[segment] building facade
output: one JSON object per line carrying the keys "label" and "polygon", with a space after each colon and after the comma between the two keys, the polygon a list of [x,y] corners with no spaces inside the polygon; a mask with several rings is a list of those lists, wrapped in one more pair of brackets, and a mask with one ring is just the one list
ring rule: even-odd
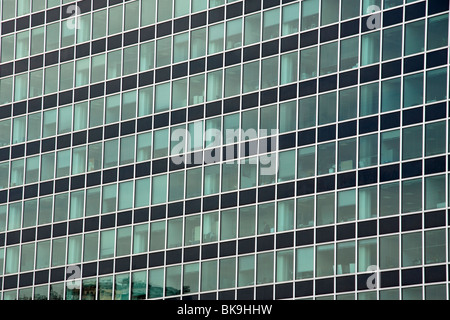
{"label": "building facade", "polygon": [[449,299],[448,185],[449,3],[445,0],[85,0],[1,0],[0,93],[0,296],[2,300],[23,299],[210,299]]}

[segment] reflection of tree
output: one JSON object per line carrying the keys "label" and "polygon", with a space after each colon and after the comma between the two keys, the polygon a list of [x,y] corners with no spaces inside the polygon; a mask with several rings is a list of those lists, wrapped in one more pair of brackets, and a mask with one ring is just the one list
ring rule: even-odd
{"label": "reflection of tree", "polygon": [[156,298],[163,297],[163,288],[158,286],[153,286],[149,284],[148,287],[148,293],[149,293],[148,297],[151,298]]}

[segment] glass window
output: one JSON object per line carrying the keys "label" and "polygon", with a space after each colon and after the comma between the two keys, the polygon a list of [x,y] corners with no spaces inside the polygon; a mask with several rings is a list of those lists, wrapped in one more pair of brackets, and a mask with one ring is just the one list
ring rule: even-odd
{"label": "glass window", "polygon": [[141,44],[140,49],[140,57],[139,61],[140,65],[140,71],[144,71],[155,68],[154,67],[154,41],[150,41],[152,42],[148,42]]}
{"label": "glass window", "polygon": [[422,179],[413,179],[415,180],[402,181],[402,213],[406,213],[418,211],[422,210]]}
{"label": "glass window", "polygon": [[377,266],[377,239],[372,239],[362,240],[358,241],[358,272],[363,272],[368,271],[369,266]]}
{"label": "glass window", "polygon": [[425,231],[425,264],[437,263],[441,263],[445,262],[446,258],[445,259],[446,253],[446,235],[445,229],[439,229],[437,230]]}
{"label": "glass window", "polygon": [[379,107],[378,99],[379,93],[379,86],[378,82],[372,84],[361,86],[360,91],[360,116],[365,116],[373,114],[378,113]]}
{"label": "glass window", "polygon": [[371,135],[365,136],[359,138],[359,167],[362,168],[372,166],[378,164],[378,134]]}
{"label": "glass window", "polygon": [[221,214],[221,240],[224,240],[236,238],[237,226],[237,213],[236,209],[231,210],[222,211]]}
{"label": "glass window", "polygon": [[255,262],[255,258],[254,255],[249,255],[247,256],[242,256],[238,258],[238,287],[249,286],[254,285]]}
{"label": "glass window", "polygon": [[256,210],[255,206],[249,206],[251,207],[247,207],[241,208],[239,210],[239,237],[244,237],[251,236],[255,235],[255,228]]}
{"label": "glass window", "polygon": [[420,126],[416,126],[403,129],[402,142],[402,159],[407,160],[422,157],[422,143],[423,129],[421,125]]}
{"label": "glass window", "polygon": [[351,170],[356,168],[356,138],[345,140],[339,141],[338,146],[338,171],[342,171]]}
{"label": "glass window", "polygon": [[358,191],[358,216],[360,220],[364,219],[368,219],[377,217],[377,189],[376,185],[371,187],[361,188]]}
{"label": "glass window", "polygon": [[[357,68],[359,64],[358,61],[358,53],[359,41],[359,37],[354,37],[340,41],[340,71]],[[333,2],[337,3],[336,1]]]}
{"label": "glass window", "polygon": [[202,262],[201,289],[203,291],[216,290],[217,288],[217,260],[212,260],[210,261],[206,261]]}
{"label": "glass window", "polygon": [[394,215],[399,213],[399,182],[394,182],[396,183],[384,184],[380,186],[380,209],[379,214],[380,212],[380,217]]}
{"label": "glass window", "polygon": [[85,215],[88,216],[99,214],[100,210],[100,188],[98,187],[96,188],[92,188],[87,190],[86,193],[86,202]]}
{"label": "glass window", "polygon": [[315,96],[313,97],[307,98],[299,100],[299,114],[298,125],[299,129],[302,129],[310,127],[315,126],[316,122],[316,98]]}
{"label": "glass window", "polygon": [[223,289],[235,287],[236,283],[236,265],[235,267],[236,262],[236,258],[228,258],[226,259],[221,259],[219,262],[219,289]]}
{"label": "glass window", "polygon": [[317,76],[317,62],[318,46],[310,48],[302,50],[301,49],[300,56],[300,80],[305,80]]}
{"label": "glass window", "polygon": [[413,75],[404,77],[403,102],[403,107],[405,108],[410,107],[416,105],[423,104],[423,73],[419,73]]}
{"label": "glass window", "polygon": [[381,108],[382,112],[385,112],[400,109],[401,93],[401,78],[397,78],[391,80],[383,81],[381,88]]}
{"label": "glass window", "polygon": [[402,267],[406,267],[418,265],[422,264],[422,232],[416,232],[414,233],[402,234]]}
{"label": "glass window", "polygon": [[355,220],[356,206],[356,189],[351,189],[353,190],[349,190],[338,192],[337,201],[337,221],[338,223],[342,222],[351,221]]}
{"label": "glass window", "polygon": [[259,13],[251,15],[245,17],[244,24],[244,44],[247,45],[255,43],[260,41],[261,33],[261,15],[262,14]]}
{"label": "glass window", "polygon": [[[334,42],[323,45],[320,46],[320,75],[324,75],[336,72],[337,70],[338,45],[338,42]],[[304,4],[307,1],[303,1]]]}
{"label": "glass window", "polygon": [[276,254],[276,280],[277,282],[288,281],[292,281],[294,273],[293,272],[294,253],[293,250],[284,250],[282,251],[278,251]]}
{"label": "glass window", "polygon": [[316,199],[317,203],[316,214],[316,225],[320,226],[334,223],[335,219],[335,193],[328,193],[326,194],[317,195]]}
{"label": "glass window", "polygon": [[447,74],[447,69],[445,68],[429,71],[426,74],[426,103],[429,103],[438,101],[443,100],[447,98],[447,88],[446,84]]}
{"label": "glass window", "polygon": [[167,201],[167,175],[162,175],[158,176],[154,176],[152,179],[152,185],[154,186],[156,185],[160,187],[158,188],[152,188],[152,204],[158,204],[163,203]]}
{"label": "glass window", "polygon": [[273,76],[278,74],[278,56],[270,58],[269,58],[262,61],[261,66],[261,89],[263,89],[275,86],[278,84],[278,78]]}
{"label": "glass window", "polygon": [[335,172],[335,166],[336,168],[335,162],[336,154],[335,145],[335,141],[330,143],[322,144],[318,146],[317,163],[317,174],[319,175],[330,174]]}
{"label": "glass window", "polygon": [[278,175],[278,182],[293,180],[295,179],[295,149],[290,151],[281,152],[277,155],[279,156]]}
{"label": "glass window", "polygon": [[330,244],[326,245],[321,245],[316,247],[316,277],[331,276],[334,274],[334,244]]}
{"label": "glass window", "polygon": [[444,208],[446,205],[445,181],[445,175],[439,175],[441,176],[425,177],[425,210]]}
{"label": "glass window", "polygon": [[280,104],[279,111],[279,127],[280,133],[288,132],[290,131],[294,131],[296,128],[296,118],[297,120],[296,112],[297,110],[296,101],[293,101],[289,102]]}
{"label": "glass window", "polygon": [[379,260],[381,270],[393,268],[399,268],[399,236],[397,235],[390,236],[380,237]]}
{"label": "glass window", "polygon": [[383,57],[383,61],[394,59],[400,57],[402,53],[402,26],[398,26],[396,27],[390,28],[383,30],[383,51],[382,53]]}
{"label": "glass window", "polygon": [[355,241],[350,241],[346,242],[342,242],[337,244],[336,257],[336,261],[337,267],[336,274],[341,275],[339,274],[344,274],[355,273]]}
{"label": "glass window", "polygon": [[380,32],[378,31],[368,34],[362,35],[361,50],[361,65],[364,66],[371,64],[376,63],[380,61]]}
{"label": "glass window", "polygon": [[319,125],[321,125],[336,122],[337,108],[336,109],[337,99],[337,94],[336,92],[333,92],[325,94],[319,96],[318,117]]}
{"label": "glass window", "polygon": [[255,61],[250,63],[244,64],[243,71],[243,93],[247,93],[253,91],[258,90],[259,86],[259,61]]}
{"label": "glass window", "polygon": [[277,232],[286,231],[294,229],[294,200],[285,200],[287,201],[282,201],[277,203]]}
{"label": "glass window", "polygon": [[446,14],[433,17],[428,19],[427,40],[427,44],[428,50],[430,50],[445,46],[447,46],[448,42],[448,14]]}
{"label": "glass window", "polygon": [[284,6],[282,9],[282,34],[283,36],[295,33],[297,33],[299,29],[299,14],[300,12],[299,3],[295,3],[293,4]]}
{"label": "glass window", "polygon": [[355,118],[356,118],[357,114],[357,98],[358,100],[357,93],[357,89],[356,87],[348,89],[339,91],[339,121]]}
{"label": "glass window", "polygon": [[280,85],[282,85],[290,83],[297,81],[298,59],[298,52],[296,51],[294,52],[282,55],[281,58],[280,69],[281,67],[280,76]]}
{"label": "glass window", "polygon": [[199,288],[199,263],[194,263],[190,264],[184,265],[183,284],[183,293],[194,293],[198,292]]}
{"label": "glass window", "polygon": [[279,36],[280,11],[280,9],[279,8],[275,8],[264,12],[263,15],[263,41],[269,40]]}
{"label": "glass window", "polygon": [[227,50],[235,48],[242,46],[242,20],[241,18],[229,21],[226,22],[226,48]]}
{"label": "glass window", "polygon": [[191,32],[191,52],[190,50],[191,59],[194,59],[205,55],[206,53],[206,28],[200,28],[202,29],[197,29]]}
{"label": "glass window", "polygon": [[404,54],[407,55],[413,54],[424,51],[425,33],[425,19],[410,23],[405,25],[405,47]]}
{"label": "glass window", "polygon": [[319,5],[319,0],[305,0],[301,2],[302,6],[301,27],[301,31],[303,31],[314,28],[318,27]]}
{"label": "glass window", "polygon": [[400,147],[400,134],[399,130],[393,130],[395,131],[383,132],[381,135],[381,148],[380,163],[382,164],[394,162],[399,161]]}

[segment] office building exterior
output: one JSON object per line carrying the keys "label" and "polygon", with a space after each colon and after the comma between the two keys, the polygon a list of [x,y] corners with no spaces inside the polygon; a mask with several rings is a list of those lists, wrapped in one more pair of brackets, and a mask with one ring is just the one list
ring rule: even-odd
{"label": "office building exterior", "polygon": [[0,95],[0,297],[4,300],[27,299],[107,300],[165,299],[202,300],[305,299],[449,299],[448,179],[449,5],[447,0],[87,0],[1,0]]}

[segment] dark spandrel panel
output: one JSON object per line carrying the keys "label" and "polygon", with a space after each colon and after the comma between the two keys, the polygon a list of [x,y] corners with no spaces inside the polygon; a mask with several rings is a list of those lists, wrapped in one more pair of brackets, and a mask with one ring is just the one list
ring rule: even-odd
{"label": "dark spandrel panel", "polygon": [[410,285],[421,284],[423,280],[422,279],[422,268],[415,268],[413,269],[409,269],[403,270],[401,271],[402,283],[403,286]]}
{"label": "dark spandrel panel", "polygon": [[355,238],[356,232],[355,227],[356,229],[356,224],[354,223],[347,223],[349,224],[339,225],[337,227],[337,240],[342,240],[351,239]]}
{"label": "dark spandrel panel", "polygon": [[151,220],[157,220],[166,218],[166,205],[162,205],[160,206],[156,206],[151,208],[150,212],[151,216]]}
{"label": "dark spandrel panel", "polygon": [[246,289],[241,289],[237,290],[237,300],[253,300],[254,298],[254,288],[244,288]]}
{"label": "dark spandrel panel", "polygon": [[181,263],[182,261],[182,249],[177,249],[175,250],[170,250],[166,252],[166,264],[170,265],[171,264]]}
{"label": "dark spandrel panel", "polygon": [[39,141],[35,141],[33,142],[27,143],[27,156],[30,156],[34,154],[38,154],[41,150],[41,142]]}
{"label": "dark spandrel panel", "polygon": [[131,120],[127,122],[122,122],[121,125],[121,136],[122,136],[135,133],[135,127],[136,123],[135,120]]}
{"label": "dark spandrel panel", "polygon": [[243,11],[243,4],[242,2],[238,2],[238,3],[228,5],[226,8],[226,18],[229,19],[242,15]]}
{"label": "dark spandrel panel", "polygon": [[135,176],[136,178],[150,175],[151,169],[150,171],[151,166],[151,162],[148,162],[144,163],[136,164],[135,172]]}
{"label": "dark spandrel panel", "polygon": [[184,211],[184,202],[180,201],[182,202],[172,203],[171,202],[168,206],[168,217],[173,217],[182,216]]}
{"label": "dark spandrel panel", "polygon": [[422,160],[417,160],[419,161],[414,161],[410,162],[402,163],[402,178],[408,178],[422,175]]}
{"label": "dark spandrel panel", "polygon": [[353,70],[348,72],[339,74],[339,88],[344,88],[349,86],[356,85],[358,82],[358,70]]}
{"label": "dark spandrel panel", "polygon": [[118,35],[109,37],[108,40],[107,46],[108,50],[113,50],[121,47],[122,45],[122,34],[120,34]]}
{"label": "dark spandrel panel", "polygon": [[372,221],[367,221],[359,222],[358,225],[358,237],[362,237],[373,236],[377,234],[377,224],[378,226],[377,220],[370,220]]}
{"label": "dark spandrel panel", "polygon": [[99,185],[101,182],[101,172],[95,172],[87,175],[87,185],[88,187],[96,185]]}
{"label": "dark spandrel panel", "polygon": [[437,266],[425,267],[425,283],[433,283],[437,282],[446,281],[446,266],[444,265],[441,265]]}
{"label": "dark spandrel panel", "polygon": [[23,196],[23,187],[17,187],[19,188],[10,189],[9,192],[9,200],[10,202],[13,201],[21,200]]}
{"label": "dark spandrel panel", "polygon": [[89,130],[88,135],[88,139],[89,143],[90,143],[102,140],[103,138],[103,128],[99,127],[101,128],[97,128]]}
{"label": "dark spandrel panel", "polygon": [[304,281],[296,282],[295,285],[295,297],[299,297],[297,298],[308,296],[312,296],[313,294],[313,288],[314,284],[312,280],[308,280],[310,281]]}
{"label": "dark spandrel panel", "polygon": [[[148,117],[138,119],[137,122],[137,131],[140,132],[147,131],[152,129],[153,119],[152,116],[148,116]],[[173,113],[172,116],[173,118]]]}
{"label": "dark spandrel panel", "polygon": [[195,200],[186,201],[185,208],[185,213],[188,214],[196,213],[201,211],[201,199],[193,199]]}
{"label": "dark spandrel panel", "polygon": [[151,40],[155,38],[155,26],[149,26],[151,27],[147,27],[140,30],[140,41],[143,42],[149,40]]}
{"label": "dark spandrel panel", "polygon": [[71,134],[66,134],[68,135],[60,136],[57,139],[57,149],[60,149],[70,147],[71,143]]}
{"label": "dark spandrel panel", "polygon": [[246,0],[245,3],[245,14],[246,14],[254,12],[261,10],[262,1],[258,1]]}
{"label": "dark spandrel panel", "polygon": [[441,156],[443,157],[430,158],[425,160],[425,174],[432,174],[446,171],[446,160],[445,156]]}
{"label": "dark spandrel panel", "polygon": [[329,294],[334,292],[334,278],[327,278],[325,279],[321,279],[315,280],[315,294],[318,295],[325,294]]}
{"label": "dark spandrel panel", "polygon": [[7,147],[0,149],[0,161],[7,160],[10,158],[10,147]]}
{"label": "dark spandrel panel", "polygon": [[289,183],[287,183],[278,185],[277,188],[277,199],[282,199],[291,197],[295,196],[295,183],[293,182]]}
{"label": "dark spandrel panel", "polygon": [[421,54],[419,55],[404,59],[404,70],[403,72],[404,74],[421,70],[425,69],[424,68],[424,56],[425,55]]}
{"label": "dark spandrel panel", "polygon": [[30,286],[33,284],[33,272],[31,272],[24,274],[20,274],[19,283],[19,287],[23,287]]}
{"label": "dark spandrel panel", "polygon": [[147,254],[141,254],[143,255],[133,256],[132,259],[132,270],[136,270],[146,268],[147,266],[148,261],[148,257]]}
{"label": "dark spandrel panel", "polygon": [[6,245],[13,245],[19,243],[20,243],[21,235],[21,231],[11,231],[13,232],[8,232],[6,236]]}
{"label": "dark spandrel panel", "polygon": [[256,202],[256,189],[252,189],[250,190],[240,191],[239,196],[239,205],[244,205],[254,203]]}
{"label": "dark spandrel panel", "polygon": [[203,211],[207,211],[216,210],[219,208],[219,196],[211,196],[209,197],[203,198]]}
{"label": "dark spandrel panel", "polygon": [[400,112],[396,112],[394,113],[386,114],[381,116],[381,130],[384,130],[399,127],[400,125]]}
{"label": "dark spandrel panel", "polygon": [[40,194],[38,195],[42,196],[50,194],[54,193],[53,192],[53,181],[48,181],[50,182],[41,183],[40,186]]}
{"label": "dark spandrel panel", "polygon": [[285,283],[283,284],[277,284],[275,287],[275,299],[288,299],[293,297],[293,283]]}
{"label": "dark spandrel panel", "polygon": [[[153,71],[149,71],[144,73],[139,74],[139,86],[141,87],[147,85],[153,84]],[[107,95],[108,93],[108,86],[107,88]],[[120,86],[120,80],[118,85]],[[114,79],[113,81],[115,81]]]}
{"label": "dark spandrel panel", "polygon": [[59,268],[54,268],[50,270],[50,282],[57,282],[65,280],[66,270],[66,268],[65,267],[61,267]]}
{"label": "dark spandrel panel", "polygon": [[427,68],[431,68],[439,66],[444,65],[447,63],[448,51],[448,49],[443,49],[441,50],[428,53],[426,58],[427,62]]}
{"label": "dark spandrel panel", "polygon": [[240,63],[242,58],[242,49],[235,49],[237,50],[230,51],[225,53],[225,65],[227,66],[235,64]]}
{"label": "dark spandrel panel", "polygon": [[263,9],[267,9],[272,7],[280,5],[280,0],[264,0],[263,5]]}
{"label": "dark spandrel panel", "polygon": [[425,228],[431,228],[445,226],[446,216],[446,211],[444,210],[440,210],[442,211],[437,211],[433,212],[425,213]]}
{"label": "dark spandrel panel", "polygon": [[209,24],[210,24],[224,20],[225,13],[225,9],[224,7],[220,7],[209,11],[208,14],[208,20]]}
{"label": "dark spandrel panel", "polygon": [[306,230],[298,231],[296,233],[296,246],[300,246],[309,245],[314,243],[314,229],[310,229]]}
{"label": "dark spandrel panel", "polygon": [[2,23],[2,35],[5,35],[11,33],[15,31],[15,25],[14,20],[10,20],[12,21],[7,21]]}
{"label": "dark spandrel panel", "polygon": [[85,184],[85,176],[83,175],[79,175],[81,176],[75,176],[71,177],[71,190],[75,190],[79,189],[84,188]]}
{"label": "dark spandrel panel", "polygon": [[59,93],[59,106],[60,106],[72,103],[73,97],[73,91],[71,90],[68,91]]}
{"label": "dark spandrel panel", "polygon": [[137,87],[137,75],[132,75],[128,77],[122,79],[122,90],[128,90],[133,89]]}
{"label": "dark spandrel panel", "polygon": [[143,209],[139,209],[135,210],[133,214],[134,214],[133,222],[136,223],[146,222],[149,221],[149,208],[141,208]]}
{"label": "dark spandrel panel", "polygon": [[174,33],[176,33],[184,31],[189,29],[189,17],[185,17],[181,18],[174,20]]}
{"label": "dark spandrel panel", "polygon": [[22,231],[22,242],[27,242],[34,241],[36,238],[36,228],[29,228],[31,229],[26,229]]}
{"label": "dark spandrel panel", "polygon": [[27,58],[15,62],[15,73],[20,73],[26,71],[28,71],[28,68],[29,62],[28,58]]}
{"label": "dark spandrel panel", "polygon": [[91,45],[91,50],[92,54],[95,54],[103,52],[106,50],[106,39],[98,39],[100,40],[93,41]]}
{"label": "dark spandrel panel", "polygon": [[372,273],[368,273],[364,274],[361,274],[357,275],[357,290],[368,290],[367,283],[369,281],[369,277],[374,274]]}
{"label": "dark spandrel panel", "polygon": [[119,136],[119,124],[111,124],[113,125],[106,126],[104,129],[104,138],[107,139],[114,138]]}
{"label": "dark spandrel panel", "polygon": [[132,223],[132,213],[131,211],[127,211],[125,212],[121,212],[117,214],[117,226],[121,226],[128,225]]}
{"label": "dark spandrel panel", "polygon": [[38,26],[45,23],[45,12],[38,12],[40,13],[33,14],[31,17],[31,26],[34,27]]}
{"label": "dark spandrel panel", "polygon": [[337,277],[336,280],[336,292],[343,292],[354,291],[355,289],[355,276],[346,276],[342,277]]}
{"label": "dark spandrel panel", "polygon": [[342,23],[341,24],[341,37],[345,37],[360,33],[359,32],[359,19],[356,19],[354,20]]}
{"label": "dark spandrel panel", "polygon": [[149,254],[149,261],[148,266],[151,267],[155,267],[164,265],[165,256],[164,252],[160,252],[156,253],[153,253]]}
{"label": "dark spandrel panel", "polygon": [[168,22],[161,23],[157,25],[157,37],[163,37],[171,34],[172,32],[172,21],[168,21]]}
{"label": "dark spandrel panel", "polygon": [[30,24],[30,16],[27,16],[20,18],[16,20],[16,31],[20,31],[29,28]]}
{"label": "dark spandrel panel", "polygon": [[130,270],[130,257],[126,257],[122,258],[119,258],[115,259],[115,272],[119,272],[128,271]]}
{"label": "dark spandrel panel", "polygon": [[35,278],[34,280],[34,284],[37,285],[47,283],[49,282],[49,270],[42,270],[40,271],[36,271],[34,274]]}
{"label": "dark spandrel panel", "polygon": [[383,12],[383,26],[385,27],[390,26],[395,24],[400,23],[403,21],[403,7]]}
{"label": "dark spandrel panel", "polygon": [[107,215],[103,215],[101,218],[101,229],[105,229],[107,228],[114,227],[116,224],[116,214],[109,214]]}
{"label": "dark spandrel panel", "polygon": [[274,237],[273,235],[270,235],[266,236],[261,236],[257,238],[257,251],[259,252],[268,250],[272,250],[274,247]]}
{"label": "dark spandrel panel", "polygon": [[69,178],[64,178],[55,181],[55,191],[56,193],[68,191],[69,189],[69,185],[70,181]]}
{"label": "dark spandrel panel", "polygon": [[449,3],[448,3],[444,0],[445,1],[439,0],[428,0],[428,14],[430,15],[445,11],[449,10]]}
{"label": "dark spandrel panel", "polygon": [[204,300],[208,301],[213,300],[217,300],[217,294],[215,293],[208,293],[204,294],[201,294],[200,296],[200,300]]}
{"label": "dark spandrel panel", "polygon": [[7,105],[7,106],[0,107],[0,119],[2,119],[6,118],[11,117],[11,105]]}
{"label": "dark spandrel panel", "polygon": [[[426,3],[427,2],[423,1],[418,3],[406,6],[405,11],[405,21],[407,21],[420,18],[425,16],[426,10]],[[447,0],[443,0],[444,2]]]}
{"label": "dark spandrel panel", "polygon": [[380,182],[383,182],[395,180],[399,179],[399,165],[397,164],[395,165],[388,166],[382,167],[380,169]]}
{"label": "dark spandrel panel", "polygon": [[359,133],[362,134],[378,131],[378,118],[376,115],[375,117],[367,118],[359,120]]}
{"label": "dark spandrel panel", "polygon": [[155,82],[157,83],[165,81],[170,80],[171,68],[169,67],[164,67],[166,68],[157,69],[156,71]]}
{"label": "dark spandrel panel", "polygon": [[5,276],[3,279],[3,289],[6,290],[10,289],[17,288],[18,284],[18,275],[12,275],[10,276]]}
{"label": "dark spandrel panel", "polygon": [[399,75],[401,74],[402,62],[402,60],[398,60],[385,63],[382,64],[382,78],[386,78],[394,76]]}
{"label": "dark spandrel panel", "polygon": [[69,233],[70,235],[73,234],[81,233],[83,230],[83,220],[81,219],[77,220],[71,221],[69,223]]}
{"label": "dark spandrel panel", "polygon": [[311,179],[307,180],[297,181],[297,196],[305,195],[314,193],[315,187],[315,179]]}
{"label": "dark spandrel panel", "polygon": [[262,91],[260,94],[260,102],[261,106],[274,103],[278,100],[278,90],[276,89],[270,89],[268,90]]}
{"label": "dark spandrel panel", "polygon": [[285,52],[297,49],[299,44],[298,44],[299,42],[298,35],[294,35],[282,39],[281,42],[281,52]]}
{"label": "dark spandrel panel", "polygon": [[23,145],[14,146],[12,147],[11,152],[11,157],[12,159],[22,157],[25,155],[25,144],[21,144]]}
{"label": "dark spandrel panel", "polygon": [[279,150],[282,150],[294,147],[296,146],[296,134],[294,133],[290,133],[292,134],[287,134],[279,136]]}
{"label": "dark spandrel panel", "polygon": [[258,202],[270,201],[275,200],[275,186],[269,186],[267,187],[262,187],[258,189]]}
{"label": "dark spandrel panel", "polygon": [[13,116],[16,116],[21,115],[26,113],[27,109],[27,102],[25,101],[23,102],[15,103],[13,106]]}
{"label": "dark spandrel panel", "polygon": [[5,237],[6,237],[5,233],[1,233],[0,236],[0,245],[2,248],[5,244]]}
{"label": "dark spandrel panel", "polygon": [[208,57],[207,62],[207,67],[208,71],[211,70],[218,69],[216,68],[221,68],[223,65],[223,54],[219,54],[212,56]]}
{"label": "dark spandrel panel", "polygon": [[330,125],[330,126],[318,128],[318,142],[323,142],[336,139],[336,125]]}
{"label": "dark spandrel panel", "polygon": [[332,90],[335,90],[337,87],[337,75],[330,75],[332,76],[324,77],[319,79],[319,92],[324,92]]}
{"label": "dark spandrel panel", "polygon": [[299,97],[302,97],[314,94],[317,92],[317,79],[303,82],[302,81],[299,85]]}
{"label": "dark spandrel panel", "polygon": [[402,226],[402,232],[422,229],[422,214],[415,214],[411,215],[408,215],[402,216],[401,222]]}
{"label": "dark spandrel panel", "polygon": [[255,252],[255,238],[249,238],[247,239],[239,240],[238,243],[238,255],[243,254]]}
{"label": "dark spandrel panel", "polygon": [[98,230],[99,228],[99,217],[93,217],[91,218],[85,219],[84,224],[84,229],[86,232],[91,231]]}
{"label": "dark spandrel panel", "polygon": [[324,192],[332,190],[336,189],[335,188],[335,175],[330,176],[317,178],[317,192]]}
{"label": "dark spandrel panel", "polygon": [[235,290],[229,290],[227,291],[222,291],[218,293],[218,299],[220,300],[227,301],[236,300],[235,295]]}
{"label": "dark spandrel panel", "polygon": [[392,271],[382,272],[380,275],[380,286],[383,288],[398,286],[399,284],[399,272],[398,270],[394,270]]}
{"label": "dark spandrel panel", "polygon": [[224,101],[223,108],[223,112],[224,114],[237,111],[240,110],[240,97],[233,97],[235,98],[231,98]]}
{"label": "dark spandrel panel", "polygon": [[367,67],[360,70],[360,82],[361,84],[364,83],[377,80],[379,79],[379,70],[380,66],[378,65],[374,65],[376,66]]}
{"label": "dark spandrel panel", "polygon": [[357,121],[356,120],[352,121],[343,123],[339,123],[338,130],[338,137],[340,138],[344,138],[353,136],[357,134]]}
{"label": "dark spandrel panel", "polygon": [[205,58],[201,58],[201,59],[190,61],[190,75],[191,75],[203,72],[205,71]]}
{"label": "dark spandrel panel", "polygon": [[334,25],[325,27],[324,27],[320,29],[320,42],[325,42],[333,40],[338,38],[339,29],[339,25],[337,24]]}
{"label": "dark spandrel panel", "polygon": [[276,239],[276,248],[279,249],[293,247],[294,245],[294,232],[288,232],[290,233],[277,234]]}
{"label": "dark spandrel panel", "polygon": [[221,195],[221,208],[223,209],[233,207],[237,205],[237,192],[233,192],[235,193],[230,193]]}
{"label": "dark spandrel panel", "polygon": [[316,230],[316,243],[321,243],[325,242],[334,241],[335,235],[335,230],[334,226],[330,226],[332,227],[328,227],[318,228]]}
{"label": "dark spandrel panel", "polygon": [[442,102],[444,103],[439,103],[432,105],[426,106],[425,111],[425,120],[427,121],[431,121],[445,118],[446,116],[447,102]]}
{"label": "dark spandrel panel", "polygon": [[107,6],[107,0],[95,0],[97,1],[93,1],[93,10],[95,10],[103,8]]}
{"label": "dark spandrel panel", "polygon": [[315,30],[306,32],[300,34],[300,48],[302,48],[317,44],[318,42],[318,30]]}
{"label": "dark spandrel panel", "polygon": [[379,220],[379,233],[381,234],[385,234],[394,233],[399,231],[399,217],[392,217],[390,218],[384,218]]}
{"label": "dark spandrel panel", "polygon": [[193,247],[187,248],[184,249],[184,262],[187,262],[196,261],[200,259],[200,248],[198,245],[197,247]]}
{"label": "dark spandrel panel", "polygon": [[259,44],[244,48],[243,53],[243,61],[245,62],[256,59],[260,58],[260,46]]}
{"label": "dark spandrel panel", "polygon": [[[12,62],[10,63],[9,63],[1,65],[0,72],[0,77],[5,77],[9,75],[13,74],[14,63]],[[42,62],[41,65],[42,67]]]}
{"label": "dark spandrel panel", "polygon": [[[88,43],[80,45],[79,44],[76,48],[76,57],[78,58],[85,57],[89,55],[90,55],[90,44]],[[69,52],[68,52],[66,57],[64,58],[71,61],[73,58],[73,52]],[[61,63],[63,60],[63,58],[62,51],[60,57]],[[72,50],[73,51],[73,47]]]}
{"label": "dark spandrel panel", "polygon": [[220,257],[224,257],[234,255],[236,254],[236,245],[237,245],[236,241],[230,241],[226,242],[220,243],[219,251]]}
{"label": "dark spandrel panel", "polygon": [[83,264],[82,269],[82,277],[87,277],[96,276],[97,274],[97,262],[91,262],[93,263],[89,263]]}
{"label": "dark spandrel panel", "polygon": [[218,244],[211,244],[209,245],[203,245],[201,248],[201,259],[203,260],[212,258],[216,258],[218,255]]}
{"label": "dark spandrel panel", "polygon": [[90,88],[90,98],[94,98],[99,97],[104,95],[105,84],[103,83],[98,83],[100,84],[92,85]]}
{"label": "dark spandrel panel", "polygon": [[273,298],[273,291],[274,289],[272,285],[270,285],[268,286],[257,287],[256,290],[256,300],[272,300]]}
{"label": "dark spandrel panel", "polygon": [[113,273],[114,267],[114,260],[110,259],[112,260],[100,261],[99,264],[99,275],[109,274]]}
{"label": "dark spandrel panel", "polygon": [[297,97],[297,84],[291,84],[293,85],[288,85],[280,88],[279,91],[279,101],[283,101],[295,98]]}
{"label": "dark spandrel panel", "polygon": [[356,172],[351,172],[347,173],[339,174],[337,177],[337,188],[340,189],[352,187],[356,186]]}
{"label": "dark spandrel panel", "polygon": [[207,13],[205,12],[200,12],[202,13],[195,14],[191,16],[191,28],[195,28],[200,27],[206,25],[207,15]]}
{"label": "dark spandrel panel", "polygon": [[169,113],[163,113],[165,114],[161,114],[154,116],[154,129],[164,127],[169,125]]}
{"label": "dark spandrel panel", "polygon": [[[61,63],[66,61],[73,60],[73,58],[75,53],[75,49],[74,47],[70,47],[68,48],[62,49],[59,53],[59,58]],[[87,55],[89,55],[89,49],[90,47],[88,43],[86,44],[84,44],[83,47],[87,47],[88,52]],[[78,53],[78,46],[77,48],[77,55]],[[78,55],[77,58],[79,58]]]}
{"label": "dark spandrel panel", "polygon": [[60,7],[52,9],[51,10],[47,10],[46,15],[46,23],[50,23],[59,20],[61,15],[60,12]]}

